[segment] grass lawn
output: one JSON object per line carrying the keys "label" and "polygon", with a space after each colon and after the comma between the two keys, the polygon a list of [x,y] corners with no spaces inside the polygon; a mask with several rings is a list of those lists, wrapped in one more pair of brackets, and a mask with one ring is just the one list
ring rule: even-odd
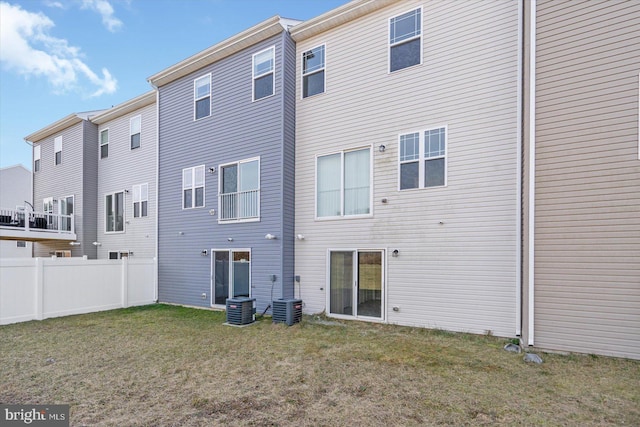
{"label": "grass lawn", "polygon": [[640,362],[593,356],[541,354],[545,363],[538,365],[523,362],[523,355],[504,352],[505,339],[361,322],[331,322],[327,325],[308,316],[298,325],[271,324],[270,317],[243,328],[224,326],[225,313],[160,305],[24,323],[0,327],[0,403],[39,404],[71,404],[71,426],[201,426],[224,425],[328,426],[521,425],[640,425]]}

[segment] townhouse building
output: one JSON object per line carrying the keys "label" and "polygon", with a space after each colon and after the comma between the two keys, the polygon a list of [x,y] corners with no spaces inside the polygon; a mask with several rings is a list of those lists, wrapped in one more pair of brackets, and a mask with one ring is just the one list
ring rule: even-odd
{"label": "townhouse building", "polygon": [[295,75],[295,46],[288,33],[288,28],[297,22],[275,16],[151,76],[148,80],[158,91],[159,136],[158,203],[158,290],[159,301],[205,307],[224,307],[228,297],[256,297],[257,310],[266,310],[274,298],[293,296],[294,147]]}
{"label": "townhouse building", "polygon": [[32,247],[33,243],[29,241],[16,239],[10,239],[5,235],[16,231],[20,218],[24,218],[25,213],[31,203],[32,181],[32,172],[21,164],[12,166],[0,168],[0,258],[23,258],[32,256]]}
{"label": "townhouse building", "polygon": [[326,312],[329,316],[512,337],[520,333],[520,183],[519,26],[522,5],[517,2],[455,1],[378,1],[356,0],[296,26],[290,32],[296,43],[296,147],[295,274],[299,276],[306,313]]}
{"label": "townhouse building", "polygon": [[102,259],[119,259],[124,257],[151,258],[155,257],[156,243],[156,225],[157,127],[156,92],[152,90],[144,94],[111,108],[92,118],[92,122],[98,126],[98,139],[96,143],[99,145],[97,194],[97,258]]}

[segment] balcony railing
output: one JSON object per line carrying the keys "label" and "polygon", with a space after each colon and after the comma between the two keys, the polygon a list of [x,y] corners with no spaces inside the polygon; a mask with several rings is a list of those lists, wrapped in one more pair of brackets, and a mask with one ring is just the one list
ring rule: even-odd
{"label": "balcony railing", "polygon": [[238,192],[219,194],[219,219],[222,221],[229,221],[259,218],[260,212],[260,190],[252,190],[248,191]]}
{"label": "balcony railing", "polygon": [[10,209],[0,208],[0,228],[7,230],[11,230],[29,232],[39,232],[65,234],[75,234],[75,228],[74,215],[66,215],[23,211]]}

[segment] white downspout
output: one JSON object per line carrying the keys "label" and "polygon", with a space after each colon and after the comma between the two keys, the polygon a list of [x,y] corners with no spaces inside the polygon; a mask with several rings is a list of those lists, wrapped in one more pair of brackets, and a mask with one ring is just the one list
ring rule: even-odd
{"label": "white downspout", "polygon": [[159,297],[158,266],[159,240],[159,208],[159,147],[160,128],[159,115],[159,89],[149,81],[156,93],[156,140],[155,179],[155,246],[154,269],[154,300],[157,304]]}
{"label": "white downspout", "polygon": [[527,345],[534,346],[534,295],[535,241],[535,186],[536,168],[535,157],[536,153],[535,148],[536,141],[535,136],[536,124],[535,120],[536,106],[536,0],[530,0],[529,4],[530,30],[529,87],[529,175],[528,196],[529,200],[528,221],[528,322],[528,339]]}
{"label": "white downspout", "polygon": [[517,168],[516,186],[517,190],[517,197],[516,216],[517,220],[516,235],[516,240],[517,244],[516,249],[516,336],[520,337],[522,334],[522,232],[521,222],[522,214],[522,176],[523,172],[522,163],[522,115],[523,109],[522,102],[523,68],[523,3],[518,1],[518,38],[517,87],[517,154],[516,158]]}

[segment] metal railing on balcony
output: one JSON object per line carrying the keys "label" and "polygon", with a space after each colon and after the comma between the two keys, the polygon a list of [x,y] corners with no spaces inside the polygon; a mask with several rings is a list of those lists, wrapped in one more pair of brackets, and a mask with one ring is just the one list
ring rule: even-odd
{"label": "metal railing on balcony", "polygon": [[14,230],[35,231],[40,232],[67,233],[71,234],[75,233],[75,228],[74,215],[68,215],[34,212],[30,212],[12,209],[0,208],[0,228],[8,228]]}
{"label": "metal railing on balcony", "polygon": [[260,190],[251,190],[247,191],[219,194],[219,220],[224,221],[241,220],[248,219],[259,218],[260,212]]}

